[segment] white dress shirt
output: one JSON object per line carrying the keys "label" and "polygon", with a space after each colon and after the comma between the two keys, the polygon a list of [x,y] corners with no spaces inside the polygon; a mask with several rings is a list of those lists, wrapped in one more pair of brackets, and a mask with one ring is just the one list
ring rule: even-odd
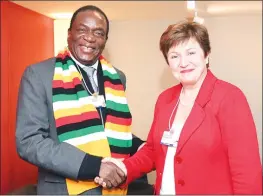
{"label": "white dress shirt", "polygon": [[[98,86],[97,70],[98,66],[98,60],[90,67],[93,67],[95,70],[93,74],[93,79],[96,85]],[[75,63],[81,67],[82,69],[87,66],[80,63],[80,62],[76,60],[72,54],[70,53],[71,58],[73,59]]]}
{"label": "white dress shirt", "polygon": [[[176,195],[175,185],[174,166],[174,159],[177,147],[178,146],[174,147],[168,147],[168,148],[165,160],[165,164],[163,172],[161,189],[160,191],[160,195]],[[179,139],[184,123],[174,121],[171,129],[173,130],[173,134],[172,137],[175,141],[179,141]]]}

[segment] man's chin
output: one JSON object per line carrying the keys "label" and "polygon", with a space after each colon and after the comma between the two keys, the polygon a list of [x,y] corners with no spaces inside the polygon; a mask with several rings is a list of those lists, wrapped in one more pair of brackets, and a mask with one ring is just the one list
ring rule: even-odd
{"label": "man's chin", "polygon": [[83,56],[80,58],[78,58],[80,62],[80,63],[85,64],[94,64],[98,58],[98,56],[92,56],[94,55],[90,56]]}

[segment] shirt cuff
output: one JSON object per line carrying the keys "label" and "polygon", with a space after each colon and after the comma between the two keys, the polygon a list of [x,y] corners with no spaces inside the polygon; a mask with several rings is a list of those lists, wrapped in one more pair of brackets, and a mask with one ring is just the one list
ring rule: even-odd
{"label": "shirt cuff", "polygon": [[97,176],[99,176],[99,174],[101,163],[102,157],[95,156],[88,154],[86,154],[82,162],[78,175],[78,179],[81,180],[92,180]]}

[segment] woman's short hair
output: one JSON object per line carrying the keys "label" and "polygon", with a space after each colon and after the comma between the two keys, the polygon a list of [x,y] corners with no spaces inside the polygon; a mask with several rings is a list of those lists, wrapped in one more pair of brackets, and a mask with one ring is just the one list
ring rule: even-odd
{"label": "woman's short hair", "polygon": [[160,49],[162,52],[164,56],[167,63],[168,63],[167,56],[167,54],[170,48],[177,45],[187,41],[191,38],[194,38],[200,45],[200,46],[203,50],[205,57],[209,54],[211,50],[209,36],[208,32],[205,26],[195,22],[185,21],[181,21],[181,22],[171,25],[168,26],[168,27],[162,35],[160,39]]}

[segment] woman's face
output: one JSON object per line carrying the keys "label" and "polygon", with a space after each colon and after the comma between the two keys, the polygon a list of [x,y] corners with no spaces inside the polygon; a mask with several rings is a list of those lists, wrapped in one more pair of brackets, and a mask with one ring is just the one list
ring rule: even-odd
{"label": "woman's face", "polygon": [[167,55],[168,63],[171,69],[174,76],[178,81],[184,85],[194,85],[203,78],[204,78],[207,72],[207,67],[206,67],[208,55],[205,58],[203,49],[201,48],[199,44],[195,39],[191,38],[190,39],[184,42],[170,48]]}

